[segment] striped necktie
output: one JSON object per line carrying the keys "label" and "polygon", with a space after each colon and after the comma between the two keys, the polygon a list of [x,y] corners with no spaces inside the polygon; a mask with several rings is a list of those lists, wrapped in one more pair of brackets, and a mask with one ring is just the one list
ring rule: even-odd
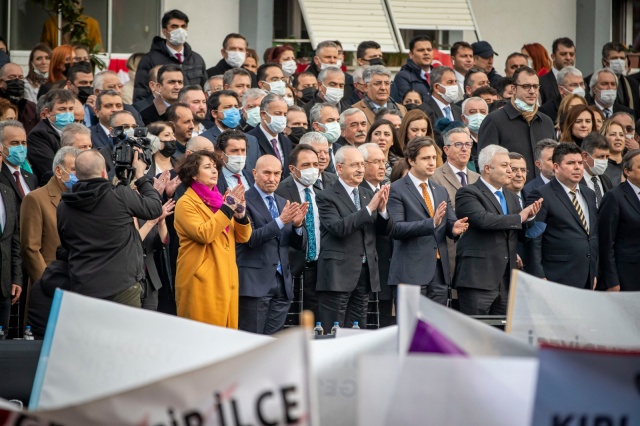
{"label": "striped necktie", "polygon": [[583,227],[584,227],[585,231],[589,234],[589,229],[585,216],[581,207],[578,201],[576,191],[569,191],[572,197],[572,202],[577,212]]}

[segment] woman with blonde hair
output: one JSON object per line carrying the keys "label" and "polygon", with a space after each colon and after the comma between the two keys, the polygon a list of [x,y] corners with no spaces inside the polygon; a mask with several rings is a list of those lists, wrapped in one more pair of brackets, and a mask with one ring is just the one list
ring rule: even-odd
{"label": "woman with blonde hair", "polygon": [[610,120],[605,121],[599,133],[604,136],[609,144],[610,148],[610,155],[608,161],[608,165],[605,171],[605,175],[610,178],[611,182],[615,186],[624,181],[624,176],[622,172],[622,158],[625,153],[625,126],[619,122],[610,119]]}

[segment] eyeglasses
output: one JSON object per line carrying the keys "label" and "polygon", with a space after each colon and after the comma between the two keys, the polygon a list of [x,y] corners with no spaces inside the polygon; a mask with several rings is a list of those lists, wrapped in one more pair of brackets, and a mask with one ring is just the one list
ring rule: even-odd
{"label": "eyeglasses", "polygon": [[79,119],[77,120],[72,121],[75,123],[84,124],[84,119]]}
{"label": "eyeglasses", "polygon": [[360,169],[358,168],[363,168],[365,167],[365,163],[363,162],[358,162],[354,163],[348,164],[343,163],[339,163],[347,166],[351,168]]}
{"label": "eyeglasses", "polygon": [[464,142],[466,143],[460,142],[457,142],[450,144],[450,146],[454,146],[456,149],[460,149],[463,147],[470,149],[473,147],[473,143],[471,142]]}
{"label": "eyeglasses", "polygon": [[379,159],[381,160],[366,161],[366,163],[371,164],[373,164],[377,166],[385,165],[385,160]]}
{"label": "eyeglasses", "polygon": [[516,82],[515,86],[519,86],[523,88],[525,91],[529,91],[532,89],[534,89],[534,91],[538,91],[540,87],[540,84],[517,84]]}

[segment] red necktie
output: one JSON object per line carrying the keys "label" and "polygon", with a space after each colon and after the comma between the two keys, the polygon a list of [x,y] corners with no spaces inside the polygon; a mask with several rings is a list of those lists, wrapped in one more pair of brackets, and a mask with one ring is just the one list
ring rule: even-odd
{"label": "red necktie", "polygon": [[242,184],[241,176],[238,174],[233,174],[233,177],[235,177],[239,186],[240,185]]}
{"label": "red necktie", "polygon": [[19,171],[15,171],[13,174],[14,178],[15,178],[16,182],[21,198],[24,198],[25,194],[25,193],[20,180],[20,173]]}
{"label": "red necktie", "polygon": [[176,53],[175,55],[179,62],[182,63],[182,54],[180,53]]}

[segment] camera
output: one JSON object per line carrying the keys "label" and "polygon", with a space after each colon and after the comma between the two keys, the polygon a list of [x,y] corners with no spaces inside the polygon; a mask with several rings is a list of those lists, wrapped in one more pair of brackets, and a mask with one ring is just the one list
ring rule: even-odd
{"label": "camera", "polygon": [[135,168],[133,165],[135,151],[138,151],[138,159],[143,162],[149,167],[152,162],[152,157],[150,141],[147,137],[147,127],[139,127],[134,129],[133,136],[128,135],[122,126],[114,127],[112,131],[114,139],[114,147],[113,158],[115,166],[115,174],[121,184],[128,186],[135,174]]}

